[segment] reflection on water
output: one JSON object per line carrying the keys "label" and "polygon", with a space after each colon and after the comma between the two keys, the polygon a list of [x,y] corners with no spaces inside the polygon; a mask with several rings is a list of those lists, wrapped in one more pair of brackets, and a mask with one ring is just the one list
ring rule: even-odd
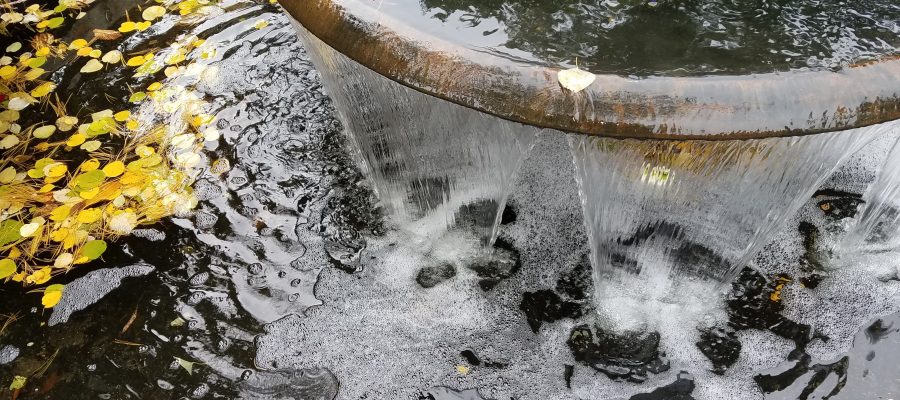
{"label": "reflection on water", "polygon": [[502,0],[396,0],[378,3],[378,10],[397,17],[403,23],[450,41],[497,53],[506,53],[508,57],[553,65],[561,64],[574,65],[577,57],[580,65],[595,73],[614,73],[628,75],[729,73],[734,74],[803,68],[840,68],[848,64],[888,54],[896,54],[900,43],[900,9],[890,1],[868,0],[849,3],[835,0],[764,1],[596,0],[580,1]]}

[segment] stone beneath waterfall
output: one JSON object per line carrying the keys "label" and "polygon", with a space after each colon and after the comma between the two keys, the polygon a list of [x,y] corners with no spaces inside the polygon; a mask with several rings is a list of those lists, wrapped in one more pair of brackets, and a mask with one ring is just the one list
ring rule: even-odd
{"label": "stone beneath waterfall", "polygon": [[669,370],[670,365],[664,354],[659,352],[660,335],[656,332],[645,333],[637,332],[627,332],[619,334],[605,331],[597,326],[580,325],[574,328],[569,337],[567,344],[575,360],[589,366],[615,380],[625,380],[638,383],[645,381],[649,373],[658,374]]}
{"label": "stone beneath waterfall", "polygon": [[738,360],[742,346],[734,331],[727,328],[717,328],[701,329],[700,339],[696,345],[700,350],[713,364],[713,372],[721,375]]}
{"label": "stone beneath waterfall", "polygon": [[564,300],[556,293],[550,290],[541,290],[536,292],[527,292],[523,293],[520,308],[525,314],[529,325],[534,333],[537,333],[544,322],[553,322],[565,318],[579,318],[582,314],[582,304]]}
{"label": "stone beneath waterfall", "polygon": [[431,288],[439,284],[456,276],[456,269],[454,265],[449,263],[442,263],[437,265],[423,267],[416,276],[416,281],[422,288]]}
{"label": "stone beneath waterfall", "polygon": [[510,243],[502,239],[497,240],[493,254],[485,255],[481,256],[468,265],[468,268],[474,271],[480,279],[479,286],[485,291],[489,291],[502,281],[510,277],[518,271],[521,267],[521,263],[519,251],[513,247]]}

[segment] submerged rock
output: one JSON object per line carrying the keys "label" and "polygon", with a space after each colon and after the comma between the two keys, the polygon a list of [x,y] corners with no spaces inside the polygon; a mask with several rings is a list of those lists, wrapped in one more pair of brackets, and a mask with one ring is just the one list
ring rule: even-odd
{"label": "submerged rock", "polygon": [[630,400],[695,400],[691,395],[695,387],[694,379],[691,375],[684,371],[679,373],[676,381],[668,385],[656,389],[649,393],[639,394],[631,397]]}
{"label": "submerged rock", "polygon": [[605,331],[598,326],[590,327],[586,325],[574,327],[567,342],[575,360],[587,365],[615,380],[625,380],[638,383],[646,380],[648,373],[656,374],[667,371],[670,367],[669,363],[664,354],[659,352],[660,335],[656,332],[646,333],[629,332],[620,334]]}
{"label": "submerged rock", "polygon": [[701,330],[700,340],[696,344],[702,353],[712,362],[714,367],[713,372],[718,374],[722,374],[738,360],[742,346],[733,330],[726,328],[721,328],[715,327]]}
{"label": "submerged rock", "polygon": [[536,292],[527,292],[523,293],[521,302],[519,307],[525,314],[529,325],[533,332],[537,333],[544,322],[553,322],[565,318],[579,318],[582,314],[582,304],[564,300],[556,293],[550,290],[541,290]]}
{"label": "submerged rock", "polygon": [[456,269],[454,265],[449,263],[443,263],[436,265],[423,267],[416,276],[416,282],[424,288],[431,288],[439,284],[456,276]]}
{"label": "submerged rock", "polygon": [[489,291],[502,281],[510,277],[521,269],[521,264],[519,251],[513,247],[510,243],[502,239],[498,239],[496,243],[493,254],[487,255],[473,261],[468,267],[475,272],[480,277],[479,286],[485,291]]}

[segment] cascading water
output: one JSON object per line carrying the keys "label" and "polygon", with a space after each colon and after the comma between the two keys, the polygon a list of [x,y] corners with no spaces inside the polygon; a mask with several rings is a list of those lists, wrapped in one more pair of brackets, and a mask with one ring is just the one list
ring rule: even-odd
{"label": "cascading water", "polygon": [[422,237],[438,238],[449,229],[463,227],[476,234],[483,244],[492,245],[495,239],[501,211],[504,207],[516,172],[522,161],[534,144],[540,129],[506,121],[415,91],[390,80],[366,68],[336,51],[298,25],[297,28],[322,76],[351,139],[358,162],[366,175],[370,179],[391,222]]}
{"label": "cascading water", "polygon": [[574,135],[570,140],[592,253],[595,285],[595,304],[621,328],[636,328],[660,311],[661,303],[689,303],[703,297],[720,283],[727,282],[747,263],[789,216],[793,214],[842,160],[873,138],[886,133],[897,125],[889,123],[850,131],[810,136],[739,141],[663,141],[619,140]]}
{"label": "cascading water", "polygon": [[[871,250],[890,250],[900,246],[900,139],[893,146],[879,172],[876,180],[866,192],[863,198],[864,202],[859,211],[859,216],[839,246],[845,251],[852,251],[865,247]],[[894,123],[895,131],[900,128]]]}

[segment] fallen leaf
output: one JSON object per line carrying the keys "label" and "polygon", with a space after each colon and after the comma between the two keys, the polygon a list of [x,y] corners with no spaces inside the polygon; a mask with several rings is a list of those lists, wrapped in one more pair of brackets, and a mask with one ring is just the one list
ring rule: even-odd
{"label": "fallen leaf", "polygon": [[80,70],[81,73],[91,73],[99,71],[103,68],[103,64],[99,61],[95,59],[89,59],[86,63]]}
{"label": "fallen leaf", "polygon": [[64,290],[64,286],[60,284],[55,284],[49,286],[46,288],[42,297],[42,305],[46,308],[51,308],[58,304],[62,296]]}
{"label": "fallen leaf", "polygon": [[596,75],[587,71],[582,70],[577,67],[571,69],[559,71],[558,76],[559,83],[565,88],[575,93],[582,91],[593,83],[596,79]]}
{"label": "fallen leaf", "polygon": [[151,6],[143,10],[142,15],[143,19],[147,21],[152,21],[166,14],[166,9],[161,6]]}
{"label": "fallen leaf", "polygon": [[93,29],[93,34],[95,38],[99,40],[112,41],[117,40],[123,36],[120,32],[113,30],[97,29]]}
{"label": "fallen leaf", "polygon": [[178,357],[174,357],[178,364],[187,371],[189,375],[192,375],[192,373],[195,362],[188,361]]}
{"label": "fallen leaf", "polygon": [[118,50],[113,50],[108,52],[101,57],[101,61],[109,64],[121,62],[122,58],[122,53]]}

